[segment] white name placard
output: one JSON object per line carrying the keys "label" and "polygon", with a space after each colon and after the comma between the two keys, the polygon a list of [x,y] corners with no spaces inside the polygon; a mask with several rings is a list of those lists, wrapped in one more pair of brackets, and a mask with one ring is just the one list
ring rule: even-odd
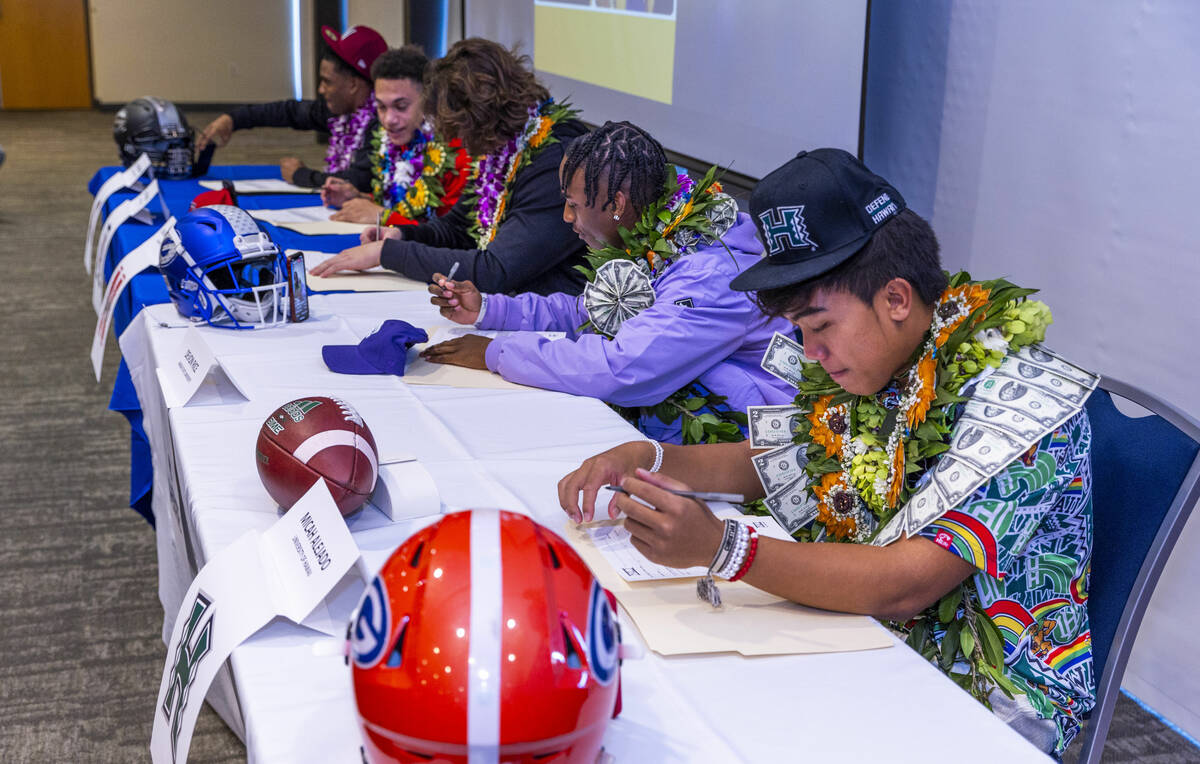
{"label": "white name placard", "polygon": [[185,596],[172,631],[154,713],[151,744],[152,762],[159,764],[186,762],[197,715],[215,675],[235,648],[279,614],[300,623],[334,587],[359,558],[358,549],[323,480],[318,480],[305,496],[263,534],[251,530],[215,555],[198,573]]}
{"label": "white name placard", "polygon": [[126,200],[116,207],[106,220],[101,230],[100,241],[92,265],[93,287],[93,306],[99,316],[103,303],[105,290],[104,259],[117,229],[129,219],[146,208],[151,200],[159,196],[159,187],[157,179],[153,179],[137,196]]}
{"label": "white name placard", "polygon": [[114,192],[128,188],[133,188],[150,167],[150,157],[144,152],[138,159],[127,168],[115,174],[103,183],[96,193],[91,210],[85,243],[84,262],[86,271],[91,275],[93,268],[92,260],[94,245],[94,239],[101,212],[105,204]]}
{"label": "white name placard", "polygon": [[91,350],[91,358],[97,382],[100,380],[104,351],[117,300],[134,276],[148,268],[157,266],[159,262],[159,251],[163,240],[174,225],[175,219],[171,216],[163,226],[148,239],[123,258],[114,269],[103,294],[103,299],[100,307]]}

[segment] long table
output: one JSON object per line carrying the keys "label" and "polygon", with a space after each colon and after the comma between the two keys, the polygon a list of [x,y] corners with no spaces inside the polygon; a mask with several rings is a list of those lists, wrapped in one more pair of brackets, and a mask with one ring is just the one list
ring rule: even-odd
{"label": "long table", "polygon": [[[526,513],[556,531],[566,523],[555,494],[557,480],[588,456],[640,435],[600,401],[544,391],[506,391],[409,385],[395,376],[338,376],[323,367],[320,345],[354,343],[385,318],[399,318],[430,329],[446,325],[421,293],[314,295],[311,321],[263,331],[237,332],[201,327],[204,338],[249,399],[218,392],[184,407],[167,408],[154,368],[181,341],[181,323],[170,304],[145,307],[119,340],[140,402],[153,461],[153,507],[159,551],[160,592],[169,634],[184,591],[200,566],[248,529],[266,530],[280,515],[258,478],[252,449],[261,421],[281,402],[307,395],[338,395],[356,406],[373,432],[381,450],[414,454],[433,476],[445,511],[473,507],[497,507]],[[905,645],[864,652],[746,658],[735,654],[664,657],[648,651],[623,611],[624,639],[641,658],[625,660],[622,669],[624,709],[605,734],[605,749],[619,761],[926,761],[943,753],[981,760],[1040,760],[1042,755]],[[358,762],[359,735],[344,649],[344,626],[364,585],[352,572],[340,584],[308,627],[277,619],[237,649],[207,699],[245,742],[250,762]],[[347,521],[371,571],[376,571],[401,541],[437,516],[392,522],[370,505]]]}
{"label": "long table", "polygon": [[[131,465],[130,506],[150,520],[151,458],[142,423],[141,408],[123,360],[117,372],[108,408],[124,415],[131,426]],[[193,198],[205,190],[200,184],[201,180],[279,179],[280,173],[277,165],[227,165],[212,167],[203,178],[183,180],[159,180],[159,187],[168,211],[177,218],[186,213]],[[141,309],[148,305],[166,303],[169,299],[163,278],[155,271],[147,271],[134,277],[116,305],[113,320],[113,331],[119,336]],[[131,220],[117,229],[103,263],[106,279],[121,259],[148,238],[163,221],[159,214],[154,225]],[[260,223],[282,249],[307,247],[321,251],[338,251],[357,243],[357,237],[350,235],[306,236],[266,223]],[[276,209],[320,204],[318,195],[256,194],[239,196],[238,205],[246,209]],[[100,168],[89,181],[88,190],[94,195],[106,180],[123,168],[115,166]],[[103,220],[120,204],[136,194],[134,190],[121,190],[109,197],[102,210]],[[157,215],[161,208],[157,202],[151,202],[149,210]]]}

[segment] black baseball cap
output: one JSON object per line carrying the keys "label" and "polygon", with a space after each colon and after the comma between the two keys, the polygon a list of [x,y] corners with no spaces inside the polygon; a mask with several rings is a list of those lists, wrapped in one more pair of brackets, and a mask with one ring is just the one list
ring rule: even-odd
{"label": "black baseball cap", "polygon": [[750,195],[750,212],[766,250],[764,258],[734,278],[730,285],[733,290],[750,291],[793,285],[813,279],[833,269],[857,253],[868,241],[875,231],[895,218],[906,206],[901,194],[884,179],[868,170],[857,158],[842,149],[822,148],[801,153],[762,179]]}

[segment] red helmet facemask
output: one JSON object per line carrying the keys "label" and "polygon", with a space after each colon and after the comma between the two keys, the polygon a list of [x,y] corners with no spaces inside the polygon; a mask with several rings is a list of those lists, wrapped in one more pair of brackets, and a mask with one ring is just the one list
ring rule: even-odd
{"label": "red helmet facemask", "polygon": [[523,515],[497,510],[474,510],[452,514],[413,535],[395,551],[369,586],[351,623],[350,644],[354,689],[367,759],[371,762],[466,761],[469,755],[483,754],[491,761],[596,762],[608,721],[619,712],[619,632],[612,598],[565,540]]}

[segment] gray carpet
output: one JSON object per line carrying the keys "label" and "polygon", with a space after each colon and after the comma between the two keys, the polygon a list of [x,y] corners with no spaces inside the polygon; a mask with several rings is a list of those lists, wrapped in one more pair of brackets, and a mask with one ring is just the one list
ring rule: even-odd
{"label": "gray carpet", "polygon": [[[94,325],[89,283],[82,266],[82,243],[91,199],[85,186],[97,167],[116,162],[110,114],[96,112],[0,113],[0,144],[9,155],[0,170],[0,338],[0,361],[4,382],[0,403],[0,581],[0,762],[126,762],[147,760],[152,712],[165,653],[160,637],[162,616],[157,597],[154,539],[150,527],[127,506],[129,482],[129,431],[124,419],[106,408],[118,360],[115,340],[110,339],[102,384],[95,384],[87,354]],[[1104,760],[1113,762],[1200,762],[1200,751],[1124,697],[1118,705]],[[323,152],[310,135],[285,130],[241,132],[217,157],[224,163],[271,162],[290,154],[318,166]],[[191,751],[191,762],[232,762],[245,760],[244,747],[207,707],[200,717]],[[192,114],[193,125],[203,126],[212,115]]]}

